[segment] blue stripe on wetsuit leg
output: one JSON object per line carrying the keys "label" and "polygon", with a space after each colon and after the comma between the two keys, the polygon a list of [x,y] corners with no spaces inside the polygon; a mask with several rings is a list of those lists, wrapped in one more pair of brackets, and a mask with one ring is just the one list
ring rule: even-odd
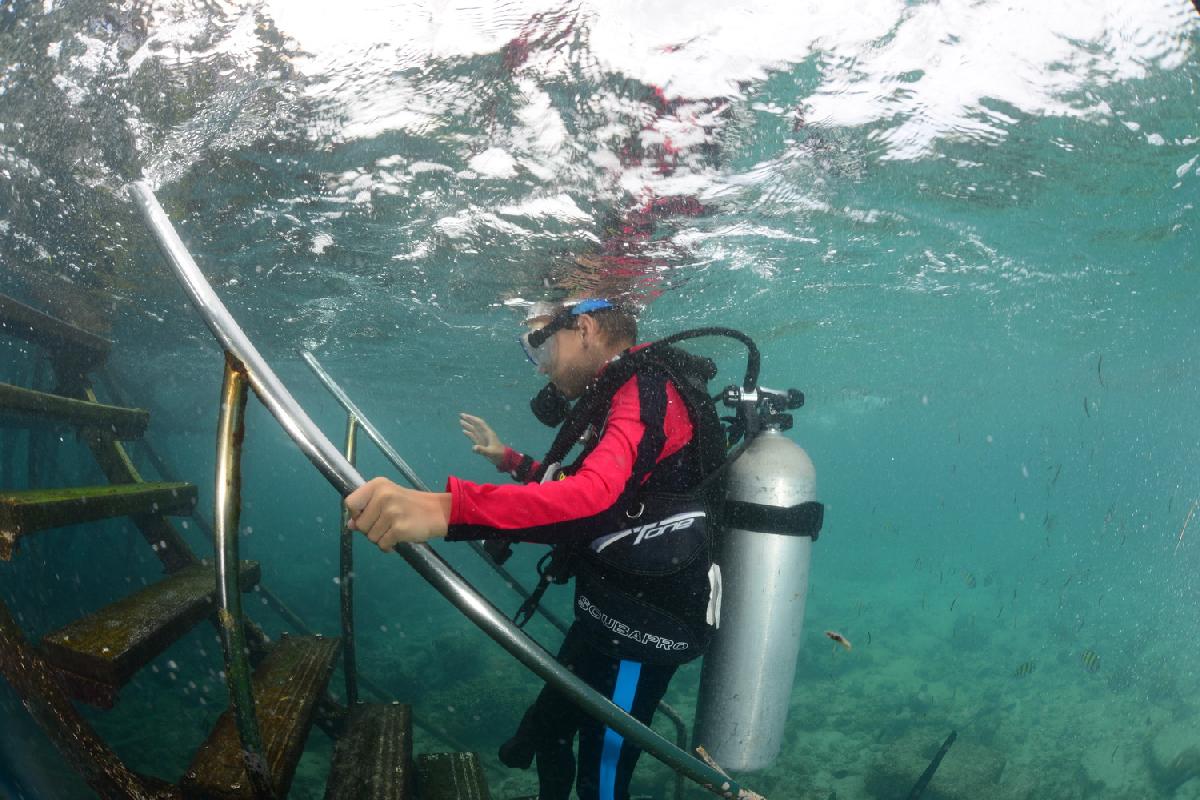
{"label": "blue stripe on wetsuit leg", "polygon": [[[615,785],[618,762],[624,739],[618,732],[606,727],[604,737],[599,774],[599,800],[615,800]],[[631,712],[640,676],[641,662],[621,660],[612,699],[616,705],[626,712]]]}

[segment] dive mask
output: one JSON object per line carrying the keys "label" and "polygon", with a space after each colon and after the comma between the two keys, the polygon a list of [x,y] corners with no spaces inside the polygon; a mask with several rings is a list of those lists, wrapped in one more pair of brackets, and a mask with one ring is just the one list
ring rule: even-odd
{"label": "dive mask", "polygon": [[547,373],[557,353],[556,343],[553,334],[558,328],[548,334],[544,334],[553,324],[553,322],[540,329],[527,332],[522,335],[519,340],[522,348],[528,360],[543,373]]}

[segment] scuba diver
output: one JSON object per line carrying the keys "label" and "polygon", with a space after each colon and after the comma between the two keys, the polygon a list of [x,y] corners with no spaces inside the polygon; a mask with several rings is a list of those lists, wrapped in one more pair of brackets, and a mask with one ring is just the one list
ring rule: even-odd
{"label": "scuba diver", "polygon": [[[726,457],[726,437],[704,384],[716,374],[712,362],[662,342],[637,345],[637,323],[630,309],[608,299],[587,299],[558,309],[520,339],[527,355],[550,382],[532,404],[541,422],[560,428],[548,455],[540,462],[504,446],[484,420],[463,414],[460,422],[478,452],[519,481],[513,485],[478,484],[451,476],[443,493],[418,492],[375,477],[344,499],[354,527],[386,552],[399,542],[423,542],[433,538],[487,541],[494,558],[513,542],[535,542],[554,546],[541,566],[542,586],[575,576],[574,620],[558,652],[559,662],[647,726],[677,667],[703,654],[719,621],[720,574],[713,562],[705,493]],[[515,734],[499,748],[503,764],[526,769],[536,760],[540,800],[567,800],[574,783],[580,800],[625,800],[640,749],[581,710],[547,684],[525,714]],[[566,458],[578,443],[583,450],[571,463]],[[573,751],[574,736],[579,735],[578,762]]]}

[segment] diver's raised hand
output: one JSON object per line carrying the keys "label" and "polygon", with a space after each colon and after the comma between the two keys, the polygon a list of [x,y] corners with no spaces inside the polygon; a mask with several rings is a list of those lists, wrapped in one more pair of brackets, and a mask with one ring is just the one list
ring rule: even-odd
{"label": "diver's raised hand", "polygon": [[460,412],[459,418],[463,433],[473,442],[472,450],[488,459],[494,465],[499,466],[504,458],[506,447],[483,418]]}

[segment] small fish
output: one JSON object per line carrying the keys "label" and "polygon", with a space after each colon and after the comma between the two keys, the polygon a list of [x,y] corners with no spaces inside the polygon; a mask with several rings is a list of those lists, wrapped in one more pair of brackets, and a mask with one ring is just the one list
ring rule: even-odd
{"label": "small fish", "polygon": [[963,571],[963,580],[968,589],[972,589],[976,588],[977,582],[975,577],[970,571]]}
{"label": "small fish", "polygon": [[1083,400],[1083,407],[1086,416],[1090,418],[1090,413],[1087,396],[1085,396]]}
{"label": "small fish", "polygon": [[1086,671],[1090,673],[1094,673],[1098,671],[1100,667],[1100,658],[1092,649],[1086,649],[1080,657]]}
{"label": "small fish", "polygon": [[1096,368],[1099,382],[1102,387],[1106,387],[1101,373],[1101,367],[1103,359],[1102,353],[1099,357]]}
{"label": "small fish", "polygon": [[848,651],[852,649],[852,644],[844,636],[837,632],[827,630],[823,634],[833,641],[843,647]]}
{"label": "small fish", "polygon": [[1034,672],[1036,665],[1032,659],[1019,665],[1014,672],[1014,677],[1025,677]]}

